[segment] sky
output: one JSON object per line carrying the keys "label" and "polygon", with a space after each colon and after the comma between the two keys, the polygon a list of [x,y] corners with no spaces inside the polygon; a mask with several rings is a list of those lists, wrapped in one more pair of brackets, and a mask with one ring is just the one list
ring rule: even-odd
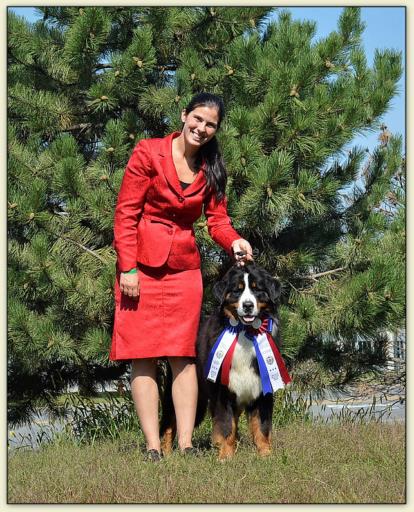
{"label": "sky", "polygon": [[[388,112],[381,119],[392,134],[401,134],[405,142],[405,120],[406,116],[405,103],[405,67],[406,59],[405,42],[406,38],[405,29],[406,8],[399,6],[380,6],[376,7],[361,7],[361,17],[366,26],[362,38],[369,67],[373,64],[375,49],[393,49],[402,52],[404,69],[404,73],[398,84],[399,94],[392,99]],[[328,35],[331,31],[336,30],[339,17],[343,7],[286,7],[292,14],[294,20],[312,20],[316,22],[317,26],[315,41]],[[379,132],[368,132],[363,135],[357,136],[349,146],[356,145],[372,149],[377,145]],[[34,8],[27,7],[21,8],[10,8],[31,22],[41,18]]]}

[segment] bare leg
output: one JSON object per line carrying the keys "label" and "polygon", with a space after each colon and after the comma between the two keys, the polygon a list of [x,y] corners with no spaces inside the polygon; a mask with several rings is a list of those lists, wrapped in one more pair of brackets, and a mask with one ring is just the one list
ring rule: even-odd
{"label": "bare leg", "polygon": [[158,411],[158,403],[159,399],[158,388],[156,380],[156,371],[157,363],[156,359],[136,359],[132,361],[131,382],[131,391],[140,424],[145,437],[147,450],[152,449],[160,450],[159,426]]}
{"label": "bare leg", "polygon": [[181,450],[192,446],[192,435],[194,427],[197,403],[198,389],[196,370],[196,366],[193,359],[184,357],[171,357],[169,360],[172,370],[173,375],[172,394],[176,418],[178,445]]}

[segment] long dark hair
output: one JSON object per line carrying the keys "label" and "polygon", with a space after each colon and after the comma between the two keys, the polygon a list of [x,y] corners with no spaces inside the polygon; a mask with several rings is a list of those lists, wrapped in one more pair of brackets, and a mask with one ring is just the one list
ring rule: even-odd
{"label": "long dark hair", "polygon": [[[205,174],[207,182],[207,187],[215,196],[217,202],[221,201],[224,197],[227,180],[227,174],[216,136],[215,136],[207,143],[199,148],[196,164],[199,167],[204,161],[205,165]],[[186,115],[199,106],[216,108],[218,112],[218,125],[217,129],[219,129],[225,114],[224,104],[221,98],[213,94],[203,92],[194,96],[185,108]]]}

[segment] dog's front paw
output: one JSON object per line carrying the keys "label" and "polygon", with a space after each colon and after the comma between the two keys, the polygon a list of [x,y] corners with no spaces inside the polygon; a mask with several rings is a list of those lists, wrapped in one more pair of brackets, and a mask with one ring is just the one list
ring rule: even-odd
{"label": "dog's front paw", "polygon": [[235,452],[236,451],[234,446],[226,445],[219,447],[219,452],[218,459],[223,462],[230,459],[234,456]]}
{"label": "dog's front paw", "polygon": [[266,457],[270,455],[271,455],[271,447],[267,445],[263,445],[257,448],[257,450],[258,454],[262,457]]}

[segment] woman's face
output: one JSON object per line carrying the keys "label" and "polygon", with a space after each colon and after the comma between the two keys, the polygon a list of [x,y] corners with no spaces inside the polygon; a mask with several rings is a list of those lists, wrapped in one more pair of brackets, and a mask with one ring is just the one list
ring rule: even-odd
{"label": "woman's face", "polygon": [[182,131],[186,142],[191,145],[199,147],[205,144],[213,138],[217,131],[219,122],[219,114],[217,108],[205,106],[199,106],[187,114],[184,109],[181,115],[181,119],[184,124]]}

